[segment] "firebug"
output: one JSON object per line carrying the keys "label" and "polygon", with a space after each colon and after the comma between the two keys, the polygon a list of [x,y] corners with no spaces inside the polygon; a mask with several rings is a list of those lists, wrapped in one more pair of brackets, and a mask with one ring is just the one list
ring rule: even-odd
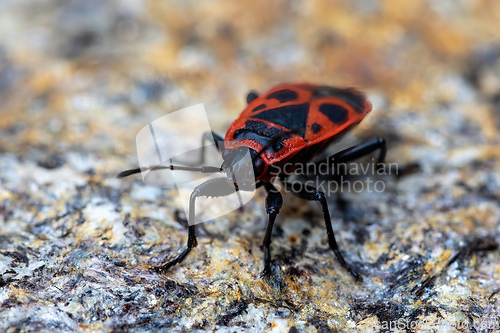
{"label": "firebug", "polygon": [[[224,147],[218,147],[222,152],[223,164],[219,167],[203,166],[199,167],[166,165],[152,168],[159,169],[183,170],[207,173],[224,172],[225,177],[212,179],[196,187],[191,195],[189,220],[194,219],[194,206],[197,197],[215,197],[227,195],[236,191],[244,191],[250,187],[255,188],[264,187],[267,192],[266,209],[269,218],[263,242],[264,252],[264,275],[271,274],[271,255],[270,250],[272,229],[283,202],[282,196],[273,184],[276,179],[282,182],[285,188],[290,185],[287,180],[292,171],[299,166],[311,165],[311,160],[325,149],[331,143],[338,140],[361,121],[372,110],[372,106],[363,93],[353,88],[337,88],[321,85],[288,83],[278,85],[261,95],[251,91],[247,96],[247,105],[238,118],[230,126],[224,138],[212,132],[204,134],[204,138],[212,137],[215,142],[223,142]],[[344,259],[340,251],[335,238],[325,194],[312,186],[305,184],[298,192],[289,187],[292,192],[299,197],[311,201],[318,201],[321,206],[326,227],[329,246],[341,264],[357,280],[360,276]],[[346,163],[379,150],[377,166],[381,166],[386,156],[386,144],[384,139],[377,137],[368,141],[341,151],[313,164],[318,165],[322,163]],[[187,248],[172,260],[156,268],[155,271],[163,271],[181,262],[197,244],[195,224],[190,221]],[[251,158],[253,173],[247,173],[242,158],[249,150]],[[124,171],[117,177],[124,177],[142,171],[138,168]],[[212,191],[214,183],[218,185],[216,193]],[[205,153],[203,148],[202,153],[202,162]],[[240,175],[236,182],[235,174]]]}

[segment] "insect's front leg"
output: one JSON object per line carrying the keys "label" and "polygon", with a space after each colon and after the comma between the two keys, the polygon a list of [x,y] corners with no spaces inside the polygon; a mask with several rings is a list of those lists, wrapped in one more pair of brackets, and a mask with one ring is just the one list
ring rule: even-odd
{"label": "insect's front leg", "polygon": [[202,137],[201,150],[200,155],[200,159],[198,165],[201,165],[205,163],[205,153],[206,149],[205,142],[209,142],[213,141],[214,142],[216,147],[219,152],[224,148],[223,145],[224,138],[212,131],[213,132],[205,132]]}
{"label": "insect's front leg", "polygon": [[182,163],[185,165],[195,166],[199,166],[204,164],[206,159],[206,152],[207,146],[204,144],[207,142],[214,142],[215,144],[216,149],[220,152],[223,150],[224,146],[224,138],[216,133],[212,131],[211,132],[207,132],[203,133],[201,140],[201,144],[199,160],[197,162],[191,163]]}
{"label": "insect's front leg", "polygon": [[174,259],[163,265],[153,268],[154,271],[159,272],[167,270],[173,266],[183,261],[192,248],[196,247],[197,243],[195,225],[195,202],[198,197],[217,197],[226,196],[232,194],[236,191],[235,186],[229,183],[226,178],[214,178],[216,179],[211,179],[197,186],[191,194],[189,205],[189,215],[188,220],[189,224],[188,235],[187,248]]}
{"label": "insect's front leg", "polygon": [[272,232],[273,226],[276,218],[282,206],[283,202],[282,196],[278,190],[270,183],[264,183],[264,186],[268,194],[266,201],[266,211],[269,217],[269,220],[266,229],[265,235],[263,240],[264,252],[264,266],[263,275],[268,276],[271,274],[271,257],[270,248]]}

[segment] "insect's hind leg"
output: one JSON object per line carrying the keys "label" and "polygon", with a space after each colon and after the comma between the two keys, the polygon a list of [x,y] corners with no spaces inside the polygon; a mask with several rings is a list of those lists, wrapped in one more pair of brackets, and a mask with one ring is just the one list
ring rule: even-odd
{"label": "insect's hind leg", "polygon": [[173,266],[183,261],[192,248],[197,247],[197,242],[195,226],[195,205],[197,197],[217,197],[226,196],[234,193],[236,189],[234,185],[228,183],[227,178],[213,178],[197,186],[191,194],[189,205],[189,215],[188,220],[189,224],[188,235],[187,248],[174,259],[160,266],[152,268],[154,271],[159,272],[167,270]]}
{"label": "insect's hind leg", "polygon": [[372,153],[377,150],[381,151],[377,160],[377,168],[382,167],[382,163],[384,162],[387,150],[385,139],[378,137],[375,138],[367,141],[358,145],[348,148],[328,157],[321,161],[314,163],[316,166],[320,165],[325,162],[329,164],[336,163],[343,163],[351,161],[362,157]]}
{"label": "insect's hind leg", "polygon": [[278,190],[270,183],[264,183],[264,186],[268,194],[266,200],[266,211],[269,218],[265,234],[263,241],[264,251],[264,266],[263,275],[268,277],[271,273],[271,255],[270,248],[272,232],[273,226],[276,218],[282,206],[283,202],[282,196]]}
{"label": "insect's hind leg", "polygon": [[302,183],[299,190],[295,190],[291,183],[284,182],[284,185],[286,189],[290,191],[297,196],[303,199],[311,201],[319,201],[321,205],[327,231],[329,246],[334,252],[341,265],[356,279],[360,279],[360,275],[346,262],[341,253],[338,247],[335,237],[332,225],[327,202],[324,193],[309,185]]}

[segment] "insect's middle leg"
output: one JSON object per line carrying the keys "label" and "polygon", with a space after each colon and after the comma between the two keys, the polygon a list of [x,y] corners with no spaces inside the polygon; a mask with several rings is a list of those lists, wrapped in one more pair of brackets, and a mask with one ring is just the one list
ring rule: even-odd
{"label": "insect's middle leg", "polygon": [[346,262],[341,253],[338,247],[335,237],[332,225],[327,202],[324,193],[309,185],[305,184],[301,184],[299,191],[293,187],[291,183],[284,182],[285,188],[290,191],[297,196],[304,199],[311,201],[319,201],[321,205],[327,231],[329,246],[334,252],[341,265],[349,271],[349,272],[354,278],[359,279],[360,275]]}
{"label": "insect's middle leg", "polygon": [[266,201],[266,211],[269,217],[268,223],[266,229],[265,235],[263,240],[264,252],[264,266],[263,275],[267,276],[271,274],[271,257],[270,248],[272,232],[273,226],[276,218],[282,206],[283,202],[282,196],[278,190],[270,183],[264,183],[264,186],[268,194]]}
{"label": "insect's middle leg", "polygon": [[[325,159],[314,163],[314,170],[317,170],[326,164],[327,170],[330,169],[335,171],[330,175],[335,179],[339,180],[338,177],[342,175],[342,171],[338,171],[341,164],[349,162],[370,154],[378,150],[379,150],[379,154],[376,166],[377,170],[383,167],[383,163],[385,159],[387,149],[385,139],[378,137],[367,141],[355,146],[348,148],[328,157]],[[342,197],[341,193],[337,191],[337,202],[340,209],[345,211],[346,202]],[[314,174],[308,168],[308,173]]]}
{"label": "insect's middle leg", "polygon": [[197,243],[195,225],[195,205],[197,197],[216,197],[227,196],[235,193],[236,189],[234,185],[229,183],[226,178],[214,178],[216,179],[211,179],[197,186],[191,194],[189,205],[189,215],[188,220],[189,224],[188,235],[187,248],[174,259],[160,266],[154,268],[155,271],[160,272],[166,270],[183,261],[192,248],[196,247]]}

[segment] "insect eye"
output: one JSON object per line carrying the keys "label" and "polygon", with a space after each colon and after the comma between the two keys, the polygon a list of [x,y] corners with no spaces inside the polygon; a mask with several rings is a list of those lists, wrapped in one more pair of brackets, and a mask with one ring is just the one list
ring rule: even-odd
{"label": "insect eye", "polygon": [[261,158],[257,158],[254,163],[254,171],[255,175],[253,176],[257,177],[261,175],[264,171],[265,167],[265,163],[264,162]]}

